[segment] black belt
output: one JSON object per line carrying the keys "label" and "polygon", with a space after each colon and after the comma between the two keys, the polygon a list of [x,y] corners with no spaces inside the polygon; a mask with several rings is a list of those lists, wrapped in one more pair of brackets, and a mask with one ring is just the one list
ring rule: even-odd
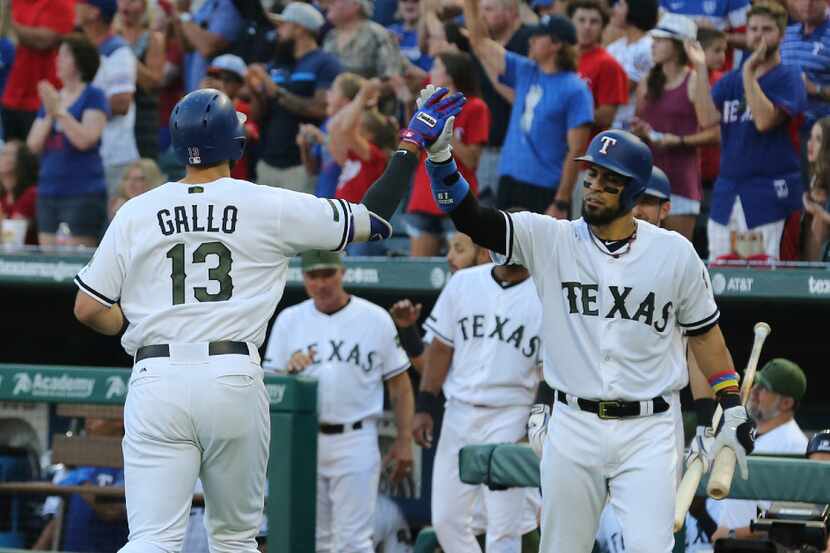
{"label": "black belt", "polygon": [[343,424],[327,424],[321,423],[319,426],[319,432],[323,434],[339,434],[344,433],[346,429],[355,430],[361,429],[363,426],[363,420],[354,423],[345,425]]}
{"label": "black belt", "polygon": [[[604,401],[597,401],[577,398],[577,402],[579,409],[597,414],[600,419],[618,419],[638,417],[641,416],[641,402],[633,401],[620,401],[616,400]],[[669,409],[669,404],[661,397],[656,397],[651,400],[653,406],[653,410],[651,414],[663,413]],[[561,391],[556,391],[556,395],[557,401],[568,404],[567,398],[565,393]]]}
{"label": "black belt", "polygon": [[[229,341],[219,341],[208,343],[208,355],[212,356],[217,355],[236,354],[249,355],[250,351],[247,343],[243,342]],[[150,358],[159,358],[170,357],[170,346],[166,344],[153,345],[143,346],[136,351],[135,358],[135,362]]]}

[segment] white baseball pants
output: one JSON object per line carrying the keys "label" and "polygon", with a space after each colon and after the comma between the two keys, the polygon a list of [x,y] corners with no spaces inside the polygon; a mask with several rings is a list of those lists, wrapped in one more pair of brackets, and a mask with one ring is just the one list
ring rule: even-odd
{"label": "white baseball pants", "polygon": [[541,470],[543,504],[541,526],[542,531],[540,553],[590,553],[596,537],[600,515],[609,493],[611,504],[622,529],[627,553],[671,553],[673,546],[673,517],[678,473],[677,418],[672,411],[677,408],[677,401],[672,397],[670,411],[645,417],[620,420],[603,420],[593,413],[581,411],[560,402],[555,403],[544,447]]}
{"label": "white baseball pants", "polygon": [[374,553],[373,542],[374,517],[381,467],[381,462],[376,424],[372,421],[364,422],[363,428],[339,434],[318,434],[318,454],[316,547],[317,553]]}
{"label": "white baseball pants", "polygon": [[459,451],[465,445],[496,443],[516,443],[526,435],[526,424],[530,409],[529,405],[493,408],[477,407],[463,402],[450,400],[447,404],[434,462],[432,485],[432,523],[441,546],[446,553],[466,553],[482,551],[474,535],[473,522],[474,507],[478,497],[482,496],[487,519],[486,530],[486,552],[491,553],[518,553],[521,549],[521,535],[536,527],[534,519],[531,528],[524,528],[517,516],[525,510],[528,495],[539,496],[538,490],[529,488],[515,488],[498,491],[492,491],[483,486],[462,483],[459,476]]}
{"label": "white baseball pants", "polygon": [[125,436],[123,442],[126,496],[130,537],[120,553],[175,553],[182,549],[195,483],[199,477],[203,482],[206,501],[205,518],[211,553],[257,553],[256,537],[263,514],[270,431],[269,402],[256,348],[250,344],[251,355],[208,355],[207,343],[171,345],[171,357],[146,359],[134,365],[125,406]]}

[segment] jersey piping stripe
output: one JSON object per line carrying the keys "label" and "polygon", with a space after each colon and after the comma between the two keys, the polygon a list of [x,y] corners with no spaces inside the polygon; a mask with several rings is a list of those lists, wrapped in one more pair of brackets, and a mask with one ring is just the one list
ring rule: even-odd
{"label": "jersey piping stripe", "polygon": [[112,307],[112,305],[116,303],[116,300],[109,299],[104,295],[95,290],[83,282],[79,275],[76,275],[75,280],[76,284],[89,295],[101,303],[106,305],[108,307]]}
{"label": "jersey piping stripe", "polygon": [[505,259],[502,265],[508,265],[512,260],[513,247],[514,239],[514,229],[513,225],[512,218],[507,212],[501,212],[506,219],[508,232],[507,233],[507,241],[505,249],[506,255]]}
{"label": "jersey piping stripe", "polygon": [[395,377],[407,371],[411,364],[407,359],[407,362],[400,367],[393,371],[383,376],[383,378],[385,381]]}
{"label": "jersey piping stripe", "polygon": [[351,222],[351,215],[350,211],[347,207],[346,202],[340,199],[334,200],[339,204],[344,216],[344,222],[343,233],[340,244],[332,251],[340,251],[344,249],[347,244],[348,240],[349,233],[349,229]]}
{"label": "jersey piping stripe", "polygon": [[678,321],[679,326],[685,329],[692,330],[696,328],[700,327],[713,322],[719,317],[719,310],[716,310],[713,314],[697,322],[689,324],[685,324]]}
{"label": "jersey piping stripe", "polygon": [[440,332],[436,330],[436,329],[431,323],[430,325],[429,319],[431,319],[436,322],[438,321],[431,316],[429,318],[424,324],[424,328],[425,327],[436,335],[436,336],[449,345],[451,345],[454,343],[452,339],[447,337]]}

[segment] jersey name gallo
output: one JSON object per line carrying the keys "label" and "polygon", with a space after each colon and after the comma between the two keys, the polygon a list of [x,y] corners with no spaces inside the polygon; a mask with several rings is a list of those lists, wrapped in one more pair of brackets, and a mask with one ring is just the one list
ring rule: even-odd
{"label": "jersey name gallo", "polygon": [[171,209],[162,209],[157,212],[157,221],[162,234],[166,236],[174,234],[193,232],[211,232],[229,234],[235,233],[238,216],[238,207],[230,205],[220,208],[211,204],[205,205],[198,205],[194,204],[189,206],[176,206]]}
{"label": "jersey name gallo", "polygon": [[653,326],[658,332],[662,332],[666,329],[673,307],[671,300],[664,304],[659,310],[655,311],[655,295],[653,291],[648,292],[638,304],[636,300],[629,299],[633,289],[629,287],[607,286],[614,304],[605,314],[600,312],[598,302],[599,285],[595,284],[575,282],[562,282],[562,288],[568,301],[569,313],[590,316],[638,321],[648,326]]}
{"label": "jersey name gallo", "polygon": [[502,317],[498,315],[473,314],[458,319],[457,324],[461,333],[462,340],[466,342],[475,339],[495,339],[512,345],[526,357],[531,358],[537,355],[541,342],[539,336],[534,335],[525,337],[525,325],[512,323],[509,317]]}

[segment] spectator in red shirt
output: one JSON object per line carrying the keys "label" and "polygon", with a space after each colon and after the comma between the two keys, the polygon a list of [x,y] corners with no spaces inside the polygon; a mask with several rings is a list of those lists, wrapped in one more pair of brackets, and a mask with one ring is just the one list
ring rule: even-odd
{"label": "spectator in red shirt", "polygon": [[34,121],[40,104],[37,88],[37,83],[42,80],[49,80],[55,87],[59,86],[55,62],[61,38],[72,31],[74,22],[74,0],[12,0],[11,27],[17,38],[17,48],[15,57],[2,98],[2,122],[6,140],[16,139],[25,140]]}
{"label": "spectator in red shirt", "polygon": [[[475,193],[479,190],[476,172],[483,147],[487,145],[490,129],[490,110],[481,98],[477,71],[471,57],[466,53],[444,52],[436,57],[430,75],[431,85],[448,88],[451,94],[457,91],[462,92],[468,100],[455,120],[452,144],[454,156],[461,172]],[[431,193],[430,182],[424,163],[420,163],[416,172],[412,191],[407,208],[406,227],[411,240],[410,256],[439,256],[445,238],[455,230],[451,220],[438,208]]]}
{"label": "spectator in red shirt", "polygon": [[622,66],[601,45],[603,29],[609,23],[609,17],[599,0],[575,0],[568,5],[568,15],[576,28],[579,57],[578,62],[578,73],[588,85],[594,98],[594,121],[592,136],[611,127],[618,107],[628,103],[628,78]]}
{"label": "spectator in red shirt", "polygon": [[0,220],[6,219],[25,220],[27,224],[25,243],[31,245],[37,245],[36,216],[37,183],[39,166],[37,157],[31,152],[23,142],[15,139],[7,142],[0,153]]}

